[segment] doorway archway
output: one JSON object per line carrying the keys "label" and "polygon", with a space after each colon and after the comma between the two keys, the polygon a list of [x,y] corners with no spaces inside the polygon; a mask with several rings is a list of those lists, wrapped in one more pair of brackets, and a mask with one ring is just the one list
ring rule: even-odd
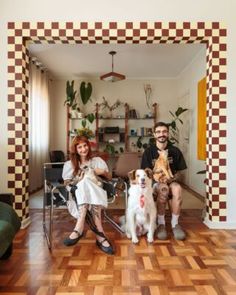
{"label": "doorway archway", "polygon": [[220,22],[139,22],[40,22],[36,23],[26,22],[8,22],[8,29],[8,187],[15,197],[15,208],[22,219],[23,226],[29,222],[29,195],[28,190],[29,184],[28,111],[29,61],[28,42],[53,44],[57,43],[64,44],[72,44],[81,43],[85,44],[104,43],[133,43],[137,44],[148,43],[152,44],[165,43],[180,43],[184,44],[195,43],[206,43],[207,85],[207,156],[206,165],[208,182],[206,186],[207,196],[206,223],[227,221],[226,174],[226,49],[226,29]]}

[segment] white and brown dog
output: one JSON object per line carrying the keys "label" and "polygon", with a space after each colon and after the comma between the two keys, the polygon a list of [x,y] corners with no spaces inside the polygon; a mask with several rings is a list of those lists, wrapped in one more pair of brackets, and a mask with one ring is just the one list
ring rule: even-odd
{"label": "white and brown dog", "polygon": [[147,169],[143,170],[141,169],[130,171],[128,175],[130,180],[130,184],[128,202],[128,206],[126,212],[126,216],[125,231],[128,238],[131,238],[133,243],[138,243],[138,237],[147,233],[147,239],[149,243],[153,243],[154,233],[156,226],[156,217],[157,213],[156,210],[156,206],[153,199],[152,178],[152,173],[151,169]]}

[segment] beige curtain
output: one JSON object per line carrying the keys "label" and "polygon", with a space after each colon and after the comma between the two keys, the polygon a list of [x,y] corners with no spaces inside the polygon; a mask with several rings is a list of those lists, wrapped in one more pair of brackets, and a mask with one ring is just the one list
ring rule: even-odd
{"label": "beige curtain", "polygon": [[29,94],[29,191],[31,192],[35,191],[40,188],[43,184],[43,163],[48,161],[49,147],[49,139],[50,123],[49,119],[50,111],[49,88],[49,78],[47,72],[44,72],[34,64],[31,62],[30,67]]}

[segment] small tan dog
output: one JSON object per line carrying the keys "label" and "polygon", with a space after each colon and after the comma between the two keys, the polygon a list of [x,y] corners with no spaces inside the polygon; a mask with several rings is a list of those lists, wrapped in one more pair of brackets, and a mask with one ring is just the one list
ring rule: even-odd
{"label": "small tan dog", "polygon": [[155,163],[153,171],[153,177],[156,182],[166,183],[169,180],[174,177],[171,171],[168,159],[168,150],[160,150],[162,151],[158,151],[159,155],[159,156]]}

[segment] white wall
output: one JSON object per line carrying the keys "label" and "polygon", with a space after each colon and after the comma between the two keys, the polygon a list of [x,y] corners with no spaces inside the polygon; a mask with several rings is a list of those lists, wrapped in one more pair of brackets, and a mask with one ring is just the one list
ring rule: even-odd
{"label": "white wall", "polygon": [[26,0],[22,1],[12,0],[1,0],[0,7],[0,49],[1,53],[0,58],[1,77],[0,82],[0,125],[1,135],[0,139],[1,157],[1,166],[0,191],[7,191],[7,21],[98,21],[203,21],[221,21],[226,23],[228,28],[227,45],[227,97],[228,101],[227,116],[228,137],[227,142],[227,210],[227,220],[229,224],[236,224],[235,209],[236,205],[235,190],[235,182],[234,177],[235,173],[236,153],[236,121],[235,117],[236,103],[236,85],[235,81],[236,73],[236,62],[235,58],[236,46],[236,38],[235,34],[236,20],[234,11],[236,10],[236,0],[230,0],[225,1],[219,0],[201,0],[197,1],[191,0],[180,0],[176,1],[170,0],[149,0],[148,2],[133,0],[128,1],[124,0],[117,1],[105,0],[101,0],[97,2],[91,0],[83,1],[74,0],[66,1],[50,0],[52,1],[43,0],[39,1],[33,0]]}
{"label": "white wall", "polygon": [[190,120],[189,129],[189,159],[190,160],[188,164],[189,182],[188,184],[190,188],[202,195],[205,196],[205,186],[203,182],[205,175],[199,175],[195,173],[201,170],[206,170],[205,161],[201,161],[197,159],[197,107],[198,91],[197,93],[198,81],[206,76],[206,50],[204,49],[199,52],[199,53],[194,59],[179,76],[177,79],[176,88],[177,97],[180,99],[187,94],[189,98],[189,112],[188,110]]}
{"label": "white wall", "polygon": [[[128,103],[130,108],[135,108],[140,116],[140,117],[144,117],[145,114],[148,114],[149,110],[146,104],[145,95],[143,88],[144,84],[147,83],[151,84],[152,88],[152,92],[151,101],[158,104],[157,119],[169,122],[170,120],[169,110],[175,111],[177,106],[176,95],[176,84],[175,79],[160,79],[156,80],[126,80],[114,83],[99,81],[101,80],[89,80],[92,84],[93,88],[92,97],[91,95],[92,102],[88,102],[85,107],[81,102],[80,107],[87,113],[94,112],[96,103],[101,103],[103,95],[111,106],[117,99],[124,103]],[[64,105],[66,89],[66,80],[55,80],[51,83],[52,87],[52,126],[51,149],[61,149],[66,152],[66,108]],[[153,128],[153,120],[137,120],[139,121],[129,120],[129,128],[135,128],[144,126]],[[107,124],[103,126],[115,126],[124,127],[124,122],[118,121],[109,121],[99,120],[99,126],[102,127],[102,124]],[[120,107],[114,111],[114,115],[119,114],[124,115],[124,107]],[[75,90],[79,91],[81,80],[79,81],[75,81],[74,88]],[[101,111],[103,116],[110,115],[106,110]]]}

